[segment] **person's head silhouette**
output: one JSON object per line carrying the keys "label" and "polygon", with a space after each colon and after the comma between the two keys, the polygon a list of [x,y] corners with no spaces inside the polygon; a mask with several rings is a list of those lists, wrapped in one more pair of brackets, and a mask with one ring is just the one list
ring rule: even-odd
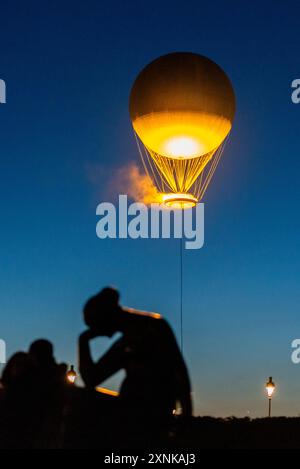
{"label": "person's head silhouette", "polygon": [[1,381],[4,388],[8,389],[16,389],[23,390],[25,386],[31,385],[34,377],[34,366],[33,362],[31,358],[27,353],[23,352],[17,352],[11,357],[6,366],[3,372]]}
{"label": "person's head silhouette", "polygon": [[99,335],[111,337],[114,333],[118,331],[119,323],[119,317],[122,310],[119,304],[119,292],[115,289],[110,287],[106,287],[99,292],[99,293],[88,300],[84,308],[84,319],[87,326],[91,329],[96,331]]}
{"label": "person's head silhouette", "polygon": [[53,366],[55,362],[53,351],[53,347],[52,343],[45,339],[40,339],[33,342],[30,346],[29,350],[29,354],[32,358],[38,367],[44,367]]}

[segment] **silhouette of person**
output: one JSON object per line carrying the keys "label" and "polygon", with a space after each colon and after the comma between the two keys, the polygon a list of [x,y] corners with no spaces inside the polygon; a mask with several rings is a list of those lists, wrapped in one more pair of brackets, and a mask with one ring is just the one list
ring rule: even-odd
{"label": "silhouette of person", "polygon": [[35,412],[39,419],[38,433],[35,439],[35,444],[41,448],[47,448],[48,446],[57,447],[60,443],[60,433],[61,424],[65,407],[68,401],[68,389],[66,378],[67,365],[63,364],[57,364],[54,355],[53,347],[52,343],[45,339],[40,339],[35,341],[30,345],[28,354],[34,364],[35,370]]}
{"label": "silhouette of person", "polygon": [[35,368],[32,360],[26,352],[17,352],[10,358],[5,367],[1,377],[2,389],[0,403],[0,449],[21,448],[31,448],[34,438],[37,422],[35,408]]}
{"label": "silhouette of person", "polygon": [[32,360],[27,353],[23,352],[16,352],[10,359],[7,363],[4,369],[1,380],[2,385],[5,392],[10,394],[24,396],[24,392],[28,387],[32,387],[34,384],[34,379],[35,369],[34,364]]}
{"label": "silhouette of person", "polygon": [[[122,409],[130,415],[136,415],[156,420],[170,419],[177,402],[181,405],[183,416],[190,416],[192,412],[192,406],[190,392],[190,383],[187,369],[173,333],[167,322],[158,314],[142,312],[121,307],[119,303],[119,293],[111,288],[104,288],[100,293],[88,300],[84,308],[84,320],[89,329],[81,334],[79,341],[79,365],[82,378],[87,387],[93,388],[120,370],[125,370],[126,376],[121,386],[119,400]],[[89,342],[93,339],[100,336],[112,337],[117,332],[122,333],[120,337],[96,364],[92,361]]]}
{"label": "silhouette of person", "polygon": [[10,358],[3,372],[1,381],[3,389],[0,395],[0,448],[12,448],[16,447],[25,448],[38,448],[59,447],[61,436],[60,432],[65,400],[65,386],[62,385],[65,380],[66,366],[56,364],[53,354],[53,346],[49,341],[42,339],[32,343],[28,353],[18,352]]}
{"label": "silhouette of person", "polygon": [[48,386],[52,384],[54,386],[65,381],[65,379],[67,368],[67,364],[57,364],[54,357],[53,346],[51,342],[45,339],[38,339],[31,344],[29,350],[29,355],[35,364],[37,380],[44,386],[47,383]]}
{"label": "silhouette of person", "polygon": [[53,346],[51,342],[46,339],[38,339],[31,344],[29,348],[29,353],[32,357],[36,363],[37,367],[53,367],[55,363],[53,352]]}

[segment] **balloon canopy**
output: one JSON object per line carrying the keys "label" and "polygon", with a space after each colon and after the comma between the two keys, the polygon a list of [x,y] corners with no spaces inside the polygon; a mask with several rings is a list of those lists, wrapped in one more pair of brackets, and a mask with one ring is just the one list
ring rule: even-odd
{"label": "balloon canopy", "polygon": [[[230,132],[235,112],[235,95],[230,81],[225,73],[216,63],[201,55],[185,52],[176,52],[158,58],[145,67],[139,74],[134,83],[130,95],[129,110],[134,131],[142,143],[146,154],[153,161],[148,161],[152,177],[161,190],[167,190],[175,193],[186,194],[214,156]],[[199,194],[193,193],[197,198]]]}
{"label": "balloon canopy", "polygon": [[233,89],[229,79],[222,69],[210,59],[194,53],[178,53],[169,54],[158,58],[145,67],[138,76],[132,88],[130,99],[130,114],[134,129],[145,146],[156,153],[169,158],[195,158],[210,152],[218,147],[227,136],[231,128],[235,110],[235,99]]}

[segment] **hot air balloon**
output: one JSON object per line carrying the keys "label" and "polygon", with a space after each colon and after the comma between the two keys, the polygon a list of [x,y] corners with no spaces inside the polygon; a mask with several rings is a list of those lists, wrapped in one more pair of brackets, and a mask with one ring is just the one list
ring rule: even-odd
{"label": "hot air balloon", "polygon": [[177,52],[161,56],[146,66],[137,77],[133,85],[130,96],[129,111],[139,150],[146,171],[162,195],[163,202],[173,208],[183,208],[192,207],[201,200],[213,175],[222,154],[224,143],[231,129],[235,111],[235,98],[233,88],[229,79],[225,73],[216,63],[201,55],[185,52]]}

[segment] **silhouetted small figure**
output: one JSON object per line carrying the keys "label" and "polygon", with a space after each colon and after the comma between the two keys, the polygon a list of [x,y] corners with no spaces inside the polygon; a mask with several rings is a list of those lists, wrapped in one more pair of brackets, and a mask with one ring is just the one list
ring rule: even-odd
{"label": "silhouetted small figure", "polygon": [[27,353],[23,352],[16,352],[10,359],[6,365],[3,372],[1,380],[2,385],[6,395],[17,395],[24,396],[28,388],[32,388],[34,386],[35,378],[35,368],[34,363]]}
{"label": "silhouetted small figure", "polygon": [[51,342],[45,339],[38,339],[31,344],[29,349],[29,353],[35,361],[38,367],[52,367],[55,363],[53,352],[53,346]]}
{"label": "silhouetted small figure", "polygon": [[67,368],[67,364],[57,364],[54,357],[53,347],[52,343],[45,339],[38,339],[31,344],[29,350],[29,355],[32,359],[35,365],[37,382],[41,385],[46,389],[50,387],[51,389],[54,385],[55,388],[65,382],[65,377]]}
{"label": "silhouetted small figure", "polygon": [[35,366],[31,358],[26,352],[18,352],[11,357],[6,366],[3,372],[1,380],[2,387],[1,391],[0,408],[0,448],[31,448],[34,440],[34,436],[36,429],[35,396]]}
{"label": "silhouetted small figure", "polygon": [[[90,299],[84,307],[84,319],[89,329],[80,336],[79,345],[80,370],[82,378],[87,386],[91,388],[95,387],[120,370],[125,370],[126,376],[121,386],[119,401],[122,415],[126,415],[129,419],[133,417],[144,421],[145,427],[150,420],[158,426],[169,419],[177,402],[181,405],[183,416],[191,416],[192,408],[190,393],[190,383],[187,369],[173,333],[169,325],[160,315],[152,313],[146,313],[124,308],[119,305],[119,295],[117,291],[111,288],[105,288],[98,294]],[[112,337],[118,331],[122,335],[96,364],[92,361],[89,344],[90,340],[100,336]]]}
{"label": "silhouetted small figure", "polygon": [[53,347],[52,343],[45,339],[40,339],[33,342],[30,346],[29,351],[29,355],[34,364],[35,370],[35,411],[39,417],[39,432],[36,440],[36,444],[39,448],[56,447],[60,445],[60,431],[62,423],[64,410],[68,399],[66,377],[67,365],[63,364],[57,364],[54,355]]}

